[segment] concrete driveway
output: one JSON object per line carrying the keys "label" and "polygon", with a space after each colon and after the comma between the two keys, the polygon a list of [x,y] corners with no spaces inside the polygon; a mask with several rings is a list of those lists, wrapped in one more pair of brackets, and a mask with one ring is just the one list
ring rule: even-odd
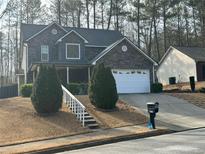
{"label": "concrete driveway", "polygon": [[169,96],[165,94],[130,94],[128,95],[120,95],[120,99],[121,99],[133,106],[138,107],[144,113],[148,115],[146,103],[149,102],[159,102],[160,106],[159,107],[159,112],[156,117],[158,126],[165,126],[172,130],[178,131],[196,128],[205,127],[205,110],[187,102],[187,101],[171,96]]}

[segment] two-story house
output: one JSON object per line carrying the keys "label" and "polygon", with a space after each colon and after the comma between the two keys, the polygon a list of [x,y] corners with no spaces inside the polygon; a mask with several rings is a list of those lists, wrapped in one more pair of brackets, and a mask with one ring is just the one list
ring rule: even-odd
{"label": "two-story house", "polygon": [[66,83],[83,82],[87,83],[90,78],[93,66],[99,63],[104,63],[105,66],[111,67],[116,82],[118,93],[145,93],[150,92],[150,85],[154,80],[154,66],[157,63],[149,57],[130,40],[122,35],[119,31],[94,29],[63,27],[56,23],[52,23],[47,25],[22,24],[21,29],[22,61],[22,68],[24,71],[24,75],[25,83],[29,83],[34,81],[40,64],[55,64],[59,76],[62,82]]}

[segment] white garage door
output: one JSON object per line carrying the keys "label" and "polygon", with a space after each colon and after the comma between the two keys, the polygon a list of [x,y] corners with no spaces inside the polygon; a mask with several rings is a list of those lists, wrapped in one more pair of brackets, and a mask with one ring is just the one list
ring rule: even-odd
{"label": "white garage door", "polygon": [[149,70],[129,70],[113,69],[112,72],[115,79],[118,93],[149,93],[150,91],[150,75]]}

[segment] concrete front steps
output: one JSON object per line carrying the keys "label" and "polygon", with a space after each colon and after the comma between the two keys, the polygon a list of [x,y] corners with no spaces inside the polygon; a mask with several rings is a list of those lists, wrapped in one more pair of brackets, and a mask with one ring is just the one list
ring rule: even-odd
{"label": "concrete front steps", "polygon": [[85,126],[89,128],[90,129],[98,129],[99,127],[99,126],[95,119],[91,116],[90,116],[88,112],[85,112],[84,116],[85,118]]}

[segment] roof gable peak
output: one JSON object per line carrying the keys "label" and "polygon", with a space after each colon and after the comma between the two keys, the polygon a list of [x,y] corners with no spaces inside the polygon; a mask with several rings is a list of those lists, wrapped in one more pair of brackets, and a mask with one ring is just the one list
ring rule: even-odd
{"label": "roof gable peak", "polygon": [[94,66],[99,59],[100,59],[115,47],[123,41],[125,40],[129,43],[143,55],[155,65],[158,65],[155,61],[146,54],[143,52],[145,51],[143,51],[130,40],[126,37],[121,38],[123,39],[118,40],[109,46],[103,51],[95,58],[94,59],[92,62],[92,63]]}
{"label": "roof gable peak", "polygon": [[29,41],[37,36],[41,33],[45,31],[47,29],[54,25],[56,25],[65,32],[67,32],[67,30],[62,27],[62,26],[55,22],[53,22],[51,23],[41,30],[30,37],[25,41]]}
{"label": "roof gable peak", "polygon": [[58,39],[56,43],[63,41],[61,40],[63,39],[72,33],[74,33],[78,36],[83,40],[84,40],[85,43],[88,43],[88,40],[81,35],[77,32],[75,30],[71,30],[63,36],[59,39]]}

